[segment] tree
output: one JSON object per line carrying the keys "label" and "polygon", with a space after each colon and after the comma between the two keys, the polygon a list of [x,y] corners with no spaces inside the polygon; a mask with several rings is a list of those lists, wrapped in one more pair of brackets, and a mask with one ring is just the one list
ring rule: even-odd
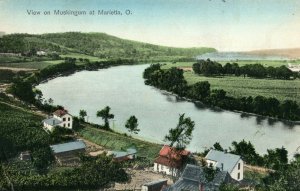
{"label": "tree", "polygon": [[80,120],[84,122],[85,120],[85,116],[86,118],[87,114],[86,110],[83,110],[83,109],[79,111],[79,116]]}
{"label": "tree", "polygon": [[105,108],[99,111],[98,110],[96,116],[99,117],[101,117],[104,121],[105,122],[104,127],[105,129],[109,129],[109,119],[113,119],[114,117],[114,115],[112,114],[110,114],[110,109],[112,109],[108,106],[105,107]]}
{"label": "tree", "polygon": [[213,146],[214,149],[220,151],[224,151],[224,150],[220,143],[218,142],[216,142]]}
{"label": "tree", "polygon": [[195,99],[200,100],[202,100],[210,95],[210,85],[208,81],[201,81],[203,82],[198,82],[192,85],[189,90],[189,96],[190,96]]}
{"label": "tree", "polygon": [[138,128],[138,120],[134,115],[130,117],[127,121],[125,125],[125,129],[126,127],[130,133],[132,133],[139,134],[137,133],[141,130],[139,129]]}
{"label": "tree", "polygon": [[190,117],[185,118],[185,114],[183,114],[179,116],[179,121],[175,129],[170,129],[168,135],[165,136],[165,141],[171,142],[170,143],[170,147],[172,147],[175,145],[176,148],[179,149],[184,149],[190,142],[192,138],[192,133],[194,129],[195,124],[194,121],[192,121]]}

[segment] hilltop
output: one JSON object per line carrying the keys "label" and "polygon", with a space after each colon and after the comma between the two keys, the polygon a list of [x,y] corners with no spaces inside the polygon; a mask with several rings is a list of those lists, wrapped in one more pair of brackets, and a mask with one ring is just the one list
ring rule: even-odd
{"label": "hilltop", "polygon": [[217,49],[204,47],[194,48],[179,48],[155,45],[152,44],[123,39],[103,33],[91,33],[69,32],[64,33],[53,33],[37,35],[29,34],[16,34],[4,35],[0,40],[0,52],[18,53],[29,52],[33,50],[39,50],[55,52],[60,55],[69,54],[81,54],[96,57],[102,59],[127,58],[132,59],[149,61],[153,60],[157,61],[168,60],[182,60],[193,59],[195,56],[209,52],[215,52]]}

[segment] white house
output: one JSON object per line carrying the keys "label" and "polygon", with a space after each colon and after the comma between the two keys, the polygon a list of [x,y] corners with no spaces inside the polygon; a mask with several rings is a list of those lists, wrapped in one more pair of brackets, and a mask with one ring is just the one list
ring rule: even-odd
{"label": "white house", "polygon": [[39,56],[44,56],[48,54],[44,51],[38,51],[35,53]]}
{"label": "white house", "polygon": [[154,171],[156,172],[160,172],[168,175],[172,175],[176,176],[179,169],[180,170],[183,166],[183,164],[184,158],[189,156],[190,154],[190,152],[186,150],[181,150],[179,151],[175,149],[177,148],[168,147],[170,146],[166,145],[164,146],[163,146],[159,153],[159,156],[155,159],[154,164]]}
{"label": "white house", "polygon": [[205,158],[208,166],[211,166],[215,168],[218,168],[223,171],[227,171],[233,179],[238,180],[238,181],[243,180],[244,164],[244,163],[240,156],[225,152],[223,152],[215,150],[210,150],[206,156]]}
{"label": "white house", "polygon": [[73,119],[72,115],[69,114],[67,110],[61,109],[60,110],[56,110],[53,114],[53,116],[42,121],[43,123],[44,128],[45,128],[50,131],[53,131],[54,127],[57,126],[66,127],[64,128],[72,129],[73,125]]}

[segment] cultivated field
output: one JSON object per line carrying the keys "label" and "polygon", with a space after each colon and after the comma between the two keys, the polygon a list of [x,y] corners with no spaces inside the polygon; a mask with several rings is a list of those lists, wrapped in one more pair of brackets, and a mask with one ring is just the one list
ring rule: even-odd
{"label": "cultivated field", "polygon": [[81,136],[85,139],[102,146],[108,149],[115,150],[123,150],[128,148],[132,146],[136,146],[138,152],[138,156],[143,157],[145,157],[151,161],[156,157],[158,153],[161,148],[161,145],[156,144],[140,140],[125,136],[122,134],[115,133],[93,128],[88,126],[78,132],[80,136]]}
{"label": "cultivated field", "polygon": [[[210,77],[200,76],[190,71],[186,71],[184,74],[185,78],[189,84],[193,84],[200,81],[209,81],[212,89],[223,89],[229,93],[227,94],[235,97],[250,96],[256,96],[260,95],[268,97],[275,97],[280,100],[290,99],[296,101],[300,104],[300,79],[292,80],[263,79],[249,78],[231,76],[217,77]],[[192,66],[193,63],[189,62],[180,62],[173,64],[167,64],[163,66],[163,68],[178,67],[186,68]],[[273,62],[264,62],[270,64]]]}

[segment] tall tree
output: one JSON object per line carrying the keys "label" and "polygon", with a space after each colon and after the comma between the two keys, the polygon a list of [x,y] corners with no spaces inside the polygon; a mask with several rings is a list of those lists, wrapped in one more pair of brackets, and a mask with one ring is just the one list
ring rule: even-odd
{"label": "tall tree", "polygon": [[172,147],[175,145],[176,148],[179,149],[184,149],[190,142],[192,138],[192,133],[194,129],[195,124],[194,121],[192,121],[190,117],[186,117],[185,119],[185,114],[181,114],[179,117],[179,121],[175,129],[170,129],[169,132],[165,137],[165,141],[171,142],[170,143],[170,147]]}
{"label": "tall tree", "polygon": [[134,115],[130,117],[127,121],[125,125],[125,129],[126,127],[131,134],[133,133],[138,134],[138,131],[139,133],[140,129],[138,129],[138,120]]}
{"label": "tall tree", "polygon": [[81,121],[85,121],[85,116],[86,118],[87,114],[86,110],[83,110],[83,109],[79,111],[79,116]]}
{"label": "tall tree", "polygon": [[98,110],[96,116],[99,117],[101,117],[104,121],[105,122],[104,127],[105,129],[109,129],[109,119],[113,119],[114,117],[114,115],[112,114],[110,114],[110,109],[112,109],[108,106],[105,107],[105,108],[99,111]]}

